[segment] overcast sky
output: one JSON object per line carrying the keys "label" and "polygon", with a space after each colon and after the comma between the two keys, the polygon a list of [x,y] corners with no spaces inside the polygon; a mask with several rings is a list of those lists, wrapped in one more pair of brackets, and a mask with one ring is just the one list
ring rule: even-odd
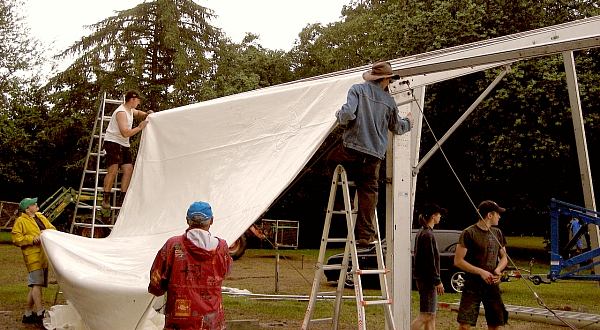
{"label": "overcast sky", "polygon": [[[247,31],[260,35],[260,43],[266,48],[290,50],[298,34],[306,24],[319,22],[324,24],[339,20],[343,5],[348,4],[351,0],[195,0],[198,4],[213,9],[218,17],[212,24],[222,29],[235,42],[240,42]],[[24,14],[33,35],[47,45],[51,44],[56,52],[64,50],[74,42],[90,32],[82,26],[93,24],[114,14],[115,11],[132,8],[144,0],[25,0]]]}

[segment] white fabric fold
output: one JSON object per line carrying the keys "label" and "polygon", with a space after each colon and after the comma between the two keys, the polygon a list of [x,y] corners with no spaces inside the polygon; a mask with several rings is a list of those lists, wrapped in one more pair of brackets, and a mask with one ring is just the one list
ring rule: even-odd
{"label": "white fabric fold", "polygon": [[231,244],[266,211],[269,206],[295,177],[318,148],[335,123],[334,113],[345,102],[347,91],[352,84],[362,81],[359,73],[272,87],[151,114],[148,125],[143,133],[131,183],[118,219],[109,237],[102,239],[91,239],[54,231],[45,231],[42,236],[44,248],[55,271],[61,289],[88,329],[140,329],[148,316],[153,297],[147,293],[150,267],[157,252],[169,237],[183,234],[187,226],[185,217],[187,208],[191,202],[201,200],[211,203],[215,221],[210,230],[214,236],[222,238]]}

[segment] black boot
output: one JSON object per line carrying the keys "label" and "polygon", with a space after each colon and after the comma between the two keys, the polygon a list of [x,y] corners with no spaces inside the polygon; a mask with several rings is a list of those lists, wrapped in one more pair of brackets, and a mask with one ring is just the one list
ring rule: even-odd
{"label": "black boot", "polygon": [[33,313],[32,316],[35,316],[35,323],[41,325],[43,324],[44,314],[45,314],[45,310],[44,310],[38,314],[37,313]]}
{"label": "black boot", "polygon": [[22,319],[22,323],[27,324],[33,324],[37,323],[37,317],[36,313],[33,313],[29,315],[23,315]]}

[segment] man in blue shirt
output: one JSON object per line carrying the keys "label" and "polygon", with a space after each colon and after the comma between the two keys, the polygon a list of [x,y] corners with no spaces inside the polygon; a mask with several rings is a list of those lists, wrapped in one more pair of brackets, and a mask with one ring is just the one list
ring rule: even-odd
{"label": "man in blue shirt", "polygon": [[[572,218],[568,226],[570,230],[569,235],[569,239],[573,239],[581,228],[581,225],[578,218]],[[583,239],[580,237],[577,241],[575,248],[576,248],[575,255],[581,254],[583,250],[584,246]]]}
{"label": "man in blue shirt", "polygon": [[336,113],[337,122],[343,129],[343,143],[335,148],[328,157],[330,161],[334,161],[343,165],[348,172],[349,179],[356,182],[358,194],[358,211],[355,228],[356,240],[358,246],[368,246],[375,238],[374,218],[378,197],[378,186],[379,172],[381,161],[385,156],[388,141],[387,134],[388,130],[398,135],[408,132],[411,127],[411,117],[410,112],[406,118],[401,118],[395,101],[388,91],[389,84],[394,80],[399,79],[399,75],[393,73],[390,63],[386,62],[378,62],[373,64],[371,69],[363,74],[364,83],[353,85],[348,92],[347,101]]}

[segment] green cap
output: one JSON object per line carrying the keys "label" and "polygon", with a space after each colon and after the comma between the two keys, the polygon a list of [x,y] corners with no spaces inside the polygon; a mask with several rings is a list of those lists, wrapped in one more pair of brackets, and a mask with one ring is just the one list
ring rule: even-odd
{"label": "green cap", "polygon": [[35,198],[24,198],[19,204],[19,206],[20,210],[24,211],[25,210],[30,206],[37,203],[38,198],[37,197]]}

